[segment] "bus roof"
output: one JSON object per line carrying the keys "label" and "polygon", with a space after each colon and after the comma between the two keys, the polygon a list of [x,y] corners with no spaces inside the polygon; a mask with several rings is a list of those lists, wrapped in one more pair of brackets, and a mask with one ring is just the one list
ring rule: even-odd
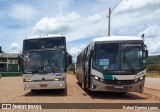
{"label": "bus roof", "polygon": [[23,40],[34,39],[47,38],[62,37],[65,37],[65,35],[61,34],[63,35],[45,35],[33,36],[32,36],[27,37]]}
{"label": "bus roof", "polygon": [[123,41],[134,40],[138,40],[143,41],[143,38],[142,37],[138,37],[126,36],[111,36],[109,37],[101,37],[93,39],[93,42],[104,41]]}

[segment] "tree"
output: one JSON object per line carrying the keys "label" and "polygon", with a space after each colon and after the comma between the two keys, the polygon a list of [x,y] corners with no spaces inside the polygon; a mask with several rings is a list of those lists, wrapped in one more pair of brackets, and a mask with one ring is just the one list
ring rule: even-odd
{"label": "tree", "polygon": [[151,64],[147,65],[147,71],[160,71],[160,65],[158,64]]}
{"label": "tree", "polygon": [[3,53],[2,48],[0,45],[0,53]]}
{"label": "tree", "polygon": [[68,53],[67,57],[67,61],[68,65],[71,65],[72,63],[72,56]]}

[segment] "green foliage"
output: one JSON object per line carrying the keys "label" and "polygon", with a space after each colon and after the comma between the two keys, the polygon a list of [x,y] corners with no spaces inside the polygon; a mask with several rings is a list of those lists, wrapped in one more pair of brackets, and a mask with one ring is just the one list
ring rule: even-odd
{"label": "green foliage", "polygon": [[68,66],[72,64],[72,57],[68,52],[67,58],[67,62]]}
{"label": "green foliage", "polygon": [[3,53],[2,48],[0,45],[0,53]]}
{"label": "green foliage", "polygon": [[151,77],[160,76],[160,74],[158,73],[147,73],[147,77]]}
{"label": "green foliage", "polygon": [[160,55],[156,55],[158,56],[149,56],[147,60],[147,71],[149,72],[156,71],[160,72]]}
{"label": "green foliage", "polygon": [[158,64],[148,64],[147,67],[147,71],[159,71],[160,73],[160,65]]}
{"label": "green foliage", "polygon": [[152,64],[160,64],[160,55],[156,55],[158,56],[149,56],[147,60],[147,65]]}

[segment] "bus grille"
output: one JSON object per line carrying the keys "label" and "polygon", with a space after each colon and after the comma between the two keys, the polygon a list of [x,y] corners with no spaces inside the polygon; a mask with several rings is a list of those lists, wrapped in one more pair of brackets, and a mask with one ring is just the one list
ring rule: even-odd
{"label": "bus grille", "polygon": [[106,86],[105,88],[109,90],[126,90],[124,91],[128,90],[132,90],[133,87],[131,86],[125,86],[122,88],[116,88],[113,86]]}
{"label": "bus grille", "polygon": [[134,80],[106,80],[104,81],[106,84],[115,85],[130,85],[134,83]]}
{"label": "bus grille", "polygon": [[[33,80],[33,82],[41,82],[44,80]],[[55,81],[52,79],[45,79],[44,81]]]}

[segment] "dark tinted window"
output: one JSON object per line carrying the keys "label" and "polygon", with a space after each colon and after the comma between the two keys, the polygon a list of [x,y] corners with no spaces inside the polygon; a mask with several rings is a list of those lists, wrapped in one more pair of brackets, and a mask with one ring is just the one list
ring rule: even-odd
{"label": "dark tinted window", "polygon": [[45,73],[49,73],[54,71],[55,72],[64,72],[65,68],[65,59],[64,55],[65,57],[64,51],[58,50],[48,50],[44,51],[32,51],[23,53],[23,60],[24,72],[27,73],[31,73],[35,72],[42,73],[42,71],[45,71]]}
{"label": "dark tinted window", "polygon": [[25,51],[37,49],[48,48],[56,48],[54,49],[59,48],[65,48],[65,37],[60,37],[54,38],[56,37],[52,38],[48,38],[36,39],[24,40],[23,50]]}
{"label": "dark tinted window", "polygon": [[94,67],[99,68],[97,69],[108,70],[114,70],[115,67],[118,60],[118,52],[119,44],[117,43],[97,43],[96,46],[95,55],[95,59],[93,63]]}

